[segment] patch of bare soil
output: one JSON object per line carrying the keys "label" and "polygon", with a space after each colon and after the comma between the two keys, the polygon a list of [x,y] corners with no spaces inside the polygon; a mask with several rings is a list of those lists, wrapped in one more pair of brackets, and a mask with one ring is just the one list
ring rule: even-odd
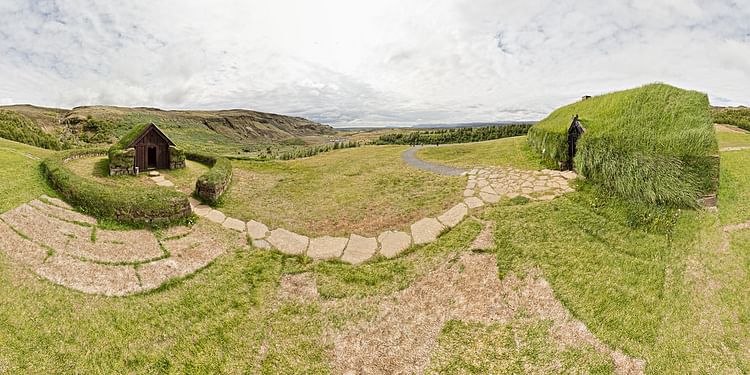
{"label": "patch of bare soil", "polygon": [[486,250],[494,248],[495,245],[493,236],[494,230],[494,222],[486,221],[482,230],[472,243],[470,246],[470,250]]}
{"label": "patch of bare soil", "polygon": [[333,344],[332,367],[336,373],[381,374],[422,373],[428,365],[442,327],[450,320],[485,323],[507,323],[522,313],[534,318],[553,322],[549,331],[552,338],[561,348],[588,345],[609,356],[620,374],[643,374],[645,362],[611,349],[595,337],[582,322],[575,320],[555,297],[551,288],[539,270],[532,270],[522,279],[511,273],[503,282],[498,279],[496,261],[494,255],[466,253],[454,262],[448,261],[406,289],[380,299],[361,300],[345,299],[325,303],[327,310],[350,304],[371,303],[379,305],[375,319],[348,324],[340,329],[328,327],[326,334]]}
{"label": "patch of bare soil", "polygon": [[743,129],[739,128],[735,126],[722,124],[715,124],[716,130],[737,133],[747,134],[748,132]]}
{"label": "patch of bare soil", "polygon": [[301,273],[303,274],[283,275],[281,279],[281,284],[278,293],[278,301],[286,302],[307,303],[316,301],[319,296],[315,279],[310,273]]}

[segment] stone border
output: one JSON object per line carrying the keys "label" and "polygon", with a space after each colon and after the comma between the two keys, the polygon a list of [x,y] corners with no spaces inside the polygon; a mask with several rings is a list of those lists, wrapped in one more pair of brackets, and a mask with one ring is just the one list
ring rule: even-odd
{"label": "stone border", "polygon": [[472,209],[477,209],[487,204],[494,204],[505,198],[523,197],[535,201],[546,201],[575,190],[568,183],[577,177],[576,173],[549,170],[535,171],[526,171],[513,168],[494,167],[492,168],[477,168],[462,174],[468,177],[464,202],[455,205],[438,216],[424,218],[412,224],[408,232],[387,230],[376,236],[368,237],[352,234],[342,237],[321,236],[312,238],[281,228],[270,229],[267,225],[255,220],[244,222],[238,219],[229,217],[219,210],[203,204],[192,198],[188,198],[194,213],[228,229],[247,234],[252,240],[254,246],[261,249],[275,249],[287,255],[305,255],[315,260],[328,260],[337,259],[350,264],[360,264],[369,260],[379,254],[386,258],[394,258],[413,245],[422,245],[434,242],[445,231],[457,225],[466,218]]}

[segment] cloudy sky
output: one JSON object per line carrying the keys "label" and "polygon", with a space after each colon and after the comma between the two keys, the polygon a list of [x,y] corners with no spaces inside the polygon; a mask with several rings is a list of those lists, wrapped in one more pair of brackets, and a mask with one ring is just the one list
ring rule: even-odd
{"label": "cloudy sky", "polygon": [[588,94],[597,94],[658,81],[708,93],[714,105],[750,104],[750,0],[436,0],[341,0],[185,1],[1,0],[0,5],[0,104],[23,103],[70,108],[78,105],[101,104],[203,109],[242,108],[303,116],[336,126],[353,126],[539,119],[556,107]]}

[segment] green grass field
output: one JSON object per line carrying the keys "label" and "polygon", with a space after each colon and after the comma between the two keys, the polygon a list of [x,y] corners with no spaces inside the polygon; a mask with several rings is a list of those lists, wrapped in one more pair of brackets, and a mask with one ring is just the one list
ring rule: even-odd
{"label": "green grass field", "polygon": [[[235,249],[195,275],[143,295],[121,298],[91,296],[56,286],[14,263],[0,252],[0,373],[334,373],[331,335],[356,325],[377,323],[380,309],[393,301],[395,292],[410,288],[444,265],[456,262],[483,227],[479,221],[471,217],[430,245],[414,247],[398,258],[351,266],[337,262],[316,262],[248,248]],[[615,198],[602,199],[590,182],[581,184],[579,191],[548,202],[527,203],[506,201],[476,213],[479,219],[494,222],[494,247],[482,252],[497,258],[497,276],[522,275],[539,268],[560,302],[606,346],[646,361],[646,373],[750,373],[750,277],[750,229],[730,234],[728,248],[722,249],[722,225],[747,221],[750,150],[722,153],[719,213],[692,210],[666,211],[658,230],[648,231],[632,226],[628,201]],[[266,212],[260,221],[292,223],[307,231],[358,231],[410,221],[409,213],[439,212],[459,198],[465,179],[438,177],[404,167],[399,156],[404,147],[385,146],[342,150],[290,162],[235,162],[235,180],[222,209],[239,217]],[[442,327],[427,357],[427,373],[511,373],[534,372],[614,373],[613,361],[589,345],[561,347],[549,321],[520,314],[503,323],[486,324],[452,318]],[[45,156],[47,151],[0,140],[0,159],[5,183],[0,212],[49,191],[37,170],[39,162],[24,155]],[[428,159],[458,166],[459,154],[475,163],[530,166],[535,162],[518,158],[523,139],[507,139],[450,149],[442,146]],[[321,299],[296,301],[280,297],[284,276],[308,273],[316,282]],[[70,162],[76,173],[104,181],[102,161],[94,158]],[[206,168],[192,163],[186,170],[166,172],[170,180],[185,187]],[[131,177],[134,188],[149,181]],[[742,133],[721,142],[737,141]]]}
{"label": "green grass field", "polygon": [[227,215],[245,220],[255,219],[273,227],[280,226],[301,233],[315,235],[357,233],[361,235],[374,235],[385,229],[400,229],[424,217],[437,215],[461,200],[461,192],[466,182],[465,178],[440,176],[409,167],[401,160],[400,153],[408,148],[404,146],[369,146],[359,148],[339,150],[304,159],[289,161],[255,162],[233,161],[234,171],[233,181],[220,206]]}
{"label": "green grass field", "polygon": [[750,147],[750,133],[741,129],[729,126],[717,126],[716,131],[716,136],[720,148],[731,147]]}
{"label": "green grass field", "polygon": [[50,151],[7,140],[0,138],[0,193],[0,213],[36,198],[43,194],[47,194],[51,196],[56,196],[53,190],[46,185],[45,180],[39,168],[40,163],[39,159],[49,155]]}
{"label": "green grass field", "polygon": [[418,151],[417,155],[420,159],[446,165],[467,168],[494,166],[514,167],[519,169],[534,170],[542,168],[538,156],[531,151],[525,136],[459,145],[448,145],[424,148]]}
{"label": "green grass field", "polygon": [[[93,180],[102,184],[114,186],[125,186],[135,188],[155,184],[148,177],[146,173],[141,174],[138,176],[109,176],[108,160],[106,156],[100,157],[83,158],[72,160],[65,164],[76,174]],[[197,178],[208,170],[208,166],[192,161],[186,161],[186,168],[173,170],[159,170],[160,174],[175,184],[176,188],[185,193],[191,193],[194,189]]]}
{"label": "green grass field", "polygon": [[750,162],[750,150],[721,153],[721,165],[722,169],[721,173],[719,201],[720,215],[723,224],[734,224],[744,222],[750,219],[750,175],[742,169],[746,169]]}

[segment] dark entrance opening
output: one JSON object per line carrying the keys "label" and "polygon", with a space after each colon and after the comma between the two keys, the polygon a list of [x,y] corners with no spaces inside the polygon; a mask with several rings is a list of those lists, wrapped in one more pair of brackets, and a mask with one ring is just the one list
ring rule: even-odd
{"label": "dark entrance opening", "polygon": [[576,154],[577,150],[577,143],[579,139],[583,134],[585,132],[585,128],[580,123],[577,113],[573,118],[572,122],[568,130],[568,158],[566,168],[568,170],[574,170],[574,158]]}
{"label": "dark entrance opening", "polygon": [[147,156],[147,166],[149,169],[153,168],[157,168],[157,148],[153,146],[149,146],[151,147],[148,147]]}

